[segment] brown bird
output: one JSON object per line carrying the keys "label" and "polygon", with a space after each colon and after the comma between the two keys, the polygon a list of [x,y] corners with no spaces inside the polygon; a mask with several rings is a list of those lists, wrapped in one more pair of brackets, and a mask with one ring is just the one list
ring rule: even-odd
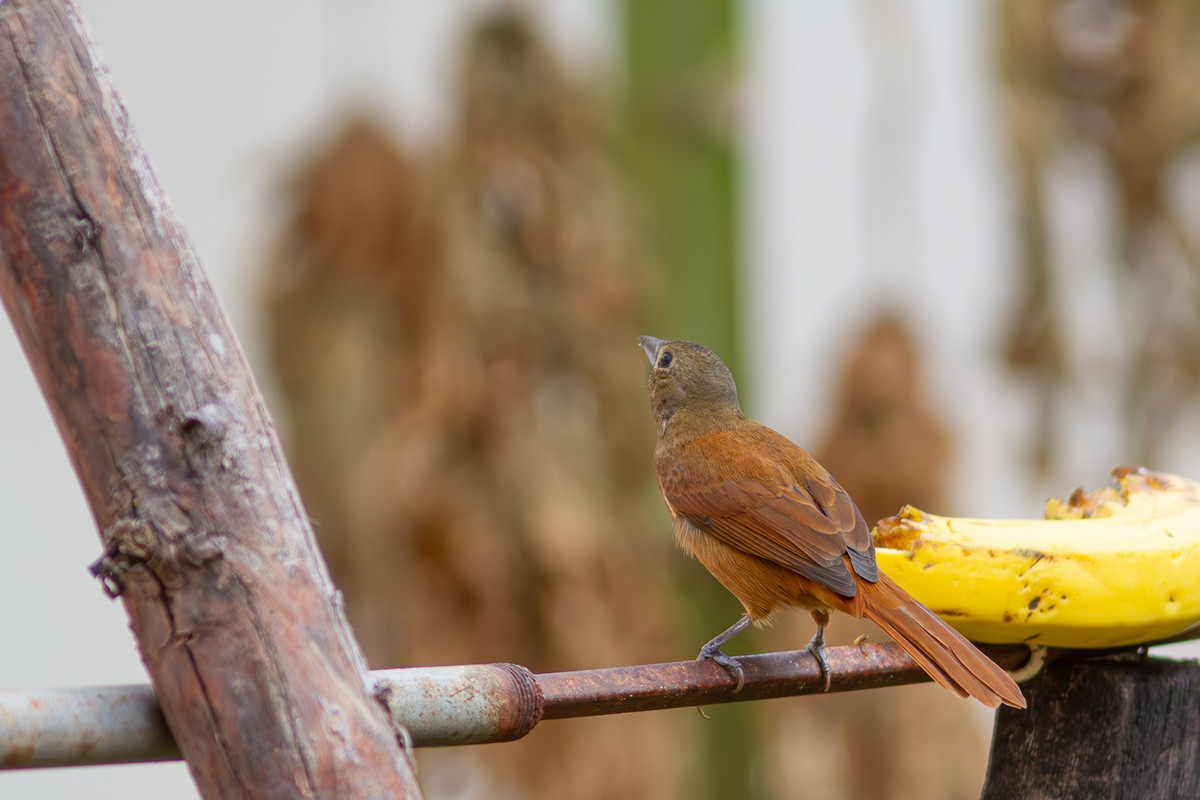
{"label": "brown bird", "polygon": [[725,668],[741,688],[745,677],[737,660],[722,653],[721,646],[752,623],[762,625],[780,608],[809,609],[818,629],[806,647],[820,665],[828,691],[831,675],[823,653],[824,631],[833,610],[872,620],[891,636],[938,683],[961,697],[971,696],[993,709],[1002,703],[1022,709],[1027,703],[1012,678],[968,641],[878,570],[870,530],[851,498],[818,462],[788,438],[743,416],[732,374],[718,356],[701,344],[644,337],[638,339],[652,365],[648,387],[658,435],[654,461],[660,489],[672,515],[676,540],[682,549],[699,560],[745,607],[746,615],[702,647],[698,659],[711,659]]}

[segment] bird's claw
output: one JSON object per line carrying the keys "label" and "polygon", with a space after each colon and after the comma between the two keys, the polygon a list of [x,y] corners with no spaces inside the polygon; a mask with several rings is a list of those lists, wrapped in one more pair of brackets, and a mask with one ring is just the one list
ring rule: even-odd
{"label": "bird's claw", "polygon": [[831,671],[824,652],[824,639],[821,630],[808,642],[805,648],[814,657],[817,662],[824,680],[824,691],[828,692],[831,687]]}
{"label": "bird's claw", "polygon": [[745,682],[744,670],[736,659],[724,654],[718,647],[704,646],[697,657],[699,661],[710,659],[720,666],[736,680],[735,694],[741,691]]}

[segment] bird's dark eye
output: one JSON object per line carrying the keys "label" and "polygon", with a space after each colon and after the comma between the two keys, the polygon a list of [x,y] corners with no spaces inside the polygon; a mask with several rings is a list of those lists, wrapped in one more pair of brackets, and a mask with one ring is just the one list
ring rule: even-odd
{"label": "bird's dark eye", "polygon": [[664,369],[669,367],[673,361],[673,356],[671,352],[664,352],[659,358],[657,366]]}

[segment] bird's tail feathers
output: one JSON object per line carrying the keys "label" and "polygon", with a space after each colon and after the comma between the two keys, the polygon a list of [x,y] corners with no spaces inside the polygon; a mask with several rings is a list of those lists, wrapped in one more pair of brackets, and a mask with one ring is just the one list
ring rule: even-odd
{"label": "bird's tail feathers", "polygon": [[886,576],[881,574],[877,583],[860,583],[859,588],[864,591],[865,616],[877,624],[897,642],[938,684],[962,697],[971,696],[993,709],[1002,703],[1018,708],[1027,706],[1023,694],[1011,676],[935,614],[923,606]]}

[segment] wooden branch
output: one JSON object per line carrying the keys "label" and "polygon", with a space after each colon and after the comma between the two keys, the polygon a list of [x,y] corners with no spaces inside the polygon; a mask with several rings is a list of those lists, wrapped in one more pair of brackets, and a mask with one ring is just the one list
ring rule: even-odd
{"label": "wooden branch", "polygon": [[1058,800],[1098,800],[1102,798],[1179,798],[1200,796],[1200,716],[1197,698],[1200,694],[1200,665],[1128,655],[1048,665],[1042,674],[1023,686],[1030,707],[1025,711],[1003,708],[998,711],[983,800],[1006,800],[1010,798],[1054,798]]}
{"label": "wooden branch", "polygon": [[121,595],[169,725],[203,794],[209,797],[417,797],[420,793],[407,757],[381,707],[368,693],[365,666],[322,563],[272,427],[236,340],[107,79],[75,6],[68,0],[0,0],[0,294],[45,395],[103,536],[105,554],[95,567],[108,589]]}

